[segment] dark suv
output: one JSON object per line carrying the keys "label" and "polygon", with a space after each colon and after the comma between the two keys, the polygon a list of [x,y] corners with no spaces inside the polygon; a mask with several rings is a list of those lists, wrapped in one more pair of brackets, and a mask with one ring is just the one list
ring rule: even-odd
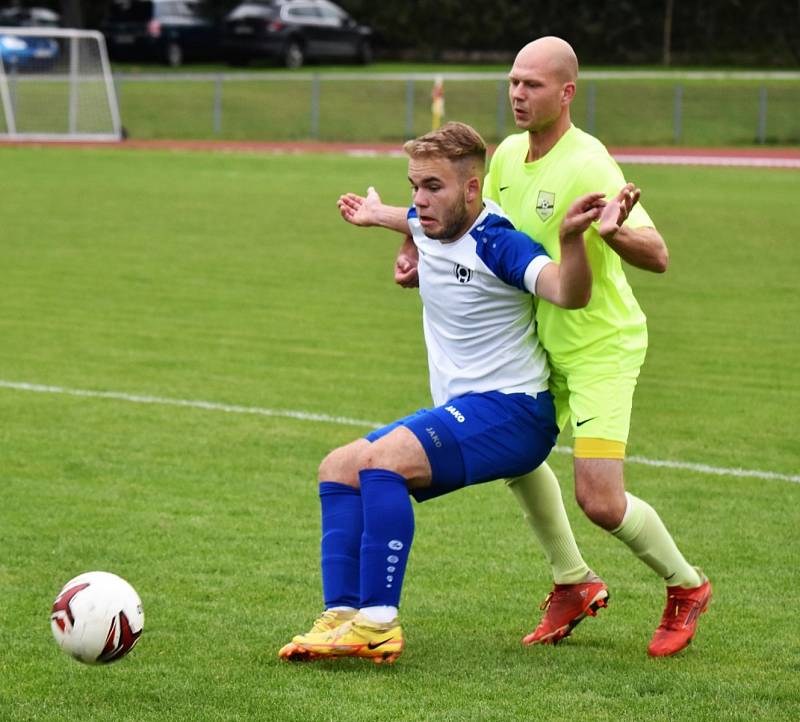
{"label": "dark suv", "polygon": [[212,59],[219,56],[220,31],[203,0],[113,0],[102,28],[112,58],[120,60],[157,60],[177,67],[188,59]]}
{"label": "dark suv", "polygon": [[229,63],[243,65],[255,58],[271,58],[290,68],[298,67],[308,60],[349,61],[368,63],[372,58],[372,32],[370,28],[358,24],[341,8],[327,0],[251,0],[238,5],[225,19],[223,35],[223,52]]}

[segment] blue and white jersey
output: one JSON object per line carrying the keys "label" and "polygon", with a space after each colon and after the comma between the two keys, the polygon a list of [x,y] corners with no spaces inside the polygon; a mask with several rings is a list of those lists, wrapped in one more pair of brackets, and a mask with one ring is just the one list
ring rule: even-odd
{"label": "blue and white jersey", "polygon": [[495,203],[486,200],[484,209],[468,232],[456,241],[446,243],[426,237],[413,207],[409,210],[408,219],[413,239],[419,251],[419,289],[423,304],[423,325],[428,354],[431,392],[435,406],[468,392],[538,393],[548,388],[549,371],[545,354],[535,334],[535,314],[532,294],[540,271],[551,261],[544,248],[516,229]]}

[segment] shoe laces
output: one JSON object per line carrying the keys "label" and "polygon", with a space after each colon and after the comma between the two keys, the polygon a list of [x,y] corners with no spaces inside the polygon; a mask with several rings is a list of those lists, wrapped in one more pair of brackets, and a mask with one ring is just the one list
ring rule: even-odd
{"label": "shoe laces", "polygon": [[555,591],[550,591],[544,599],[539,606],[539,609],[544,611],[548,609],[550,606],[553,598],[556,593]]}
{"label": "shoe laces", "polygon": [[566,588],[556,588],[549,592],[539,607],[542,610],[546,610],[553,605],[556,605],[560,602],[568,601],[576,592],[568,587]]}
{"label": "shoe laces", "polygon": [[340,625],[342,621],[341,613],[334,610],[325,610],[314,622],[311,632],[323,632],[331,630]]}
{"label": "shoe laces", "polygon": [[674,594],[669,594],[666,607],[659,627],[663,629],[672,630],[677,630],[685,627],[691,616],[694,610],[699,611],[701,605],[697,600]]}

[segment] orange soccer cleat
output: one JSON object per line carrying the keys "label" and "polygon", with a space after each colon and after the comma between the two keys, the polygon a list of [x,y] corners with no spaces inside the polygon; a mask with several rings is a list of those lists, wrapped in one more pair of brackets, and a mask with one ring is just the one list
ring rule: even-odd
{"label": "orange soccer cleat", "polygon": [[688,589],[679,586],[667,587],[667,603],[659,625],[648,648],[648,655],[655,657],[670,656],[686,648],[694,637],[700,615],[705,612],[712,596],[712,590],[709,580],[701,573],[703,582],[700,586]]}
{"label": "orange soccer cleat", "polygon": [[556,584],[540,606],[544,610],[545,614],[536,629],[522,640],[524,645],[543,644],[555,644],[569,636],[574,628],[587,616],[596,616],[598,609],[606,607],[609,599],[608,587],[600,577],[592,575],[588,581],[576,584]]}

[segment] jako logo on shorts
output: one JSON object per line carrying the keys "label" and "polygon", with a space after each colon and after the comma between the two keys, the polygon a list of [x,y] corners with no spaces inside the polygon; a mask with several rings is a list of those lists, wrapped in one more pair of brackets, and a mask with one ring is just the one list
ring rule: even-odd
{"label": "jako logo on shorts", "polygon": [[442,443],[438,435],[433,427],[426,427],[426,431],[429,435],[436,448],[442,448]]}
{"label": "jako logo on shorts", "polygon": [[464,423],[465,419],[464,415],[455,407],[451,405],[449,405],[444,408],[460,423]]}

